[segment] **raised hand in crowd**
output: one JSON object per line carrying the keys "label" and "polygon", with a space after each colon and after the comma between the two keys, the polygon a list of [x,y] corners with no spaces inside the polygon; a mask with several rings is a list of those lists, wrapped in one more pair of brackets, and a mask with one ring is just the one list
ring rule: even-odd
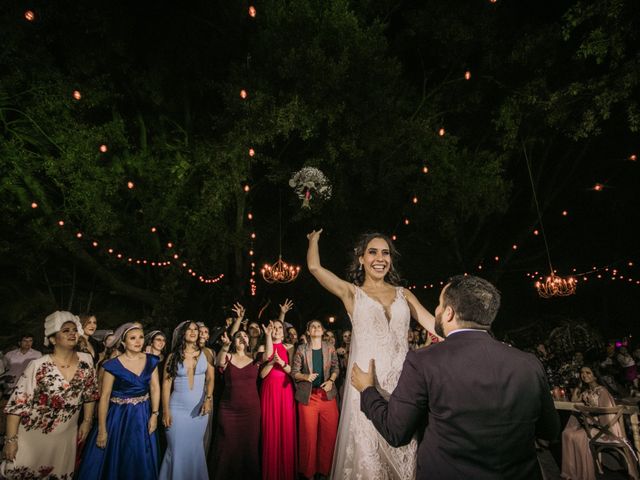
{"label": "raised hand in crowd", "polygon": [[233,305],[232,310],[236,316],[235,320],[233,322],[229,331],[229,335],[232,336],[240,329],[240,326],[243,321],[246,311],[244,306],[238,302]]}

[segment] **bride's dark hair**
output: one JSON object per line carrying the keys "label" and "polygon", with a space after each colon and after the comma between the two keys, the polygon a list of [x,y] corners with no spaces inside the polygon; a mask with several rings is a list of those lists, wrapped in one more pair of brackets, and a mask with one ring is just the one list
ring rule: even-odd
{"label": "bride's dark hair", "polygon": [[352,253],[352,261],[347,271],[347,279],[358,286],[362,286],[365,279],[364,269],[360,265],[359,257],[363,256],[369,243],[373,240],[379,238],[385,241],[388,245],[391,258],[391,262],[389,270],[385,277],[385,281],[394,286],[401,286],[402,281],[398,272],[395,268],[395,264],[400,256],[391,239],[387,236],[377,232],[362,234],[358,239]]}

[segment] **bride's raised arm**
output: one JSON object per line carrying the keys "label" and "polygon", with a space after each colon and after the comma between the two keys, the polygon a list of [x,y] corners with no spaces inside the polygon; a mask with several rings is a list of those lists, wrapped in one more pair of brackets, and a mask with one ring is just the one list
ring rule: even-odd
{"label": "bride's raised arm", "polygon": [[313,231],[307,235],[309,242],[307,254],[307,265],[311,274],[315,277],[324,288],[341,299],[350,314],[353,309],[353,299],[355,292],[355,287],[350,283],[341,279],[333,273],[322,266],[320,262],[319,248],[318,243],[322,229],[317,231]]}
{"label": "bride's raised arm", "polygon": [[424,307],[413,293],[407,289],[404,290],[406,300],[410,309],[411,315],[420,325],[428,331],[442,340],[440,336],[435,333],[435,317]]}

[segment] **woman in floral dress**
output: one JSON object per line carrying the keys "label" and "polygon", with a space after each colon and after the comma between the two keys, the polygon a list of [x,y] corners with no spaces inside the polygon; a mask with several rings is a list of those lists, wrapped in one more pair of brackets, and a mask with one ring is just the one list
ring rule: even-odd
{"label": "woman in floral dress", "polygon": [[[45,345],[53,344],[53,352],[31,362],[20,378],[4,410],[7,415],[7,428],[4,451],[5,459],[1,473],[9,478],[23,480],[45,478],[49,480],[71,480],[73,476],[77,442],[85,439],[91,427],[95,400],[99,397],[96,381],[95,371],[89,354],[74,351],[82,330],[78,318],[69,312],[57,311],[45,318]],[[78,429],[78,419],[81,407],[84,407],[84,421]]]}

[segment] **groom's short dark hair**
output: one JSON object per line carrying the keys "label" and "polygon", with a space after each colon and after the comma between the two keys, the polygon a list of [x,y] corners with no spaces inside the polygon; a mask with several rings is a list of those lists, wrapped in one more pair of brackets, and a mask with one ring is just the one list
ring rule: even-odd
{"label": "groom's short dark hair", "polygon": [[473,323],[488,329],[494,320],[500,306],[500,293],[496,287],[486,280],[476,276],[470,275],[457,275],[450,279],[443,293],[443,302],[445,306],[451,306],[458,317],[458,320],[462,323]]}

